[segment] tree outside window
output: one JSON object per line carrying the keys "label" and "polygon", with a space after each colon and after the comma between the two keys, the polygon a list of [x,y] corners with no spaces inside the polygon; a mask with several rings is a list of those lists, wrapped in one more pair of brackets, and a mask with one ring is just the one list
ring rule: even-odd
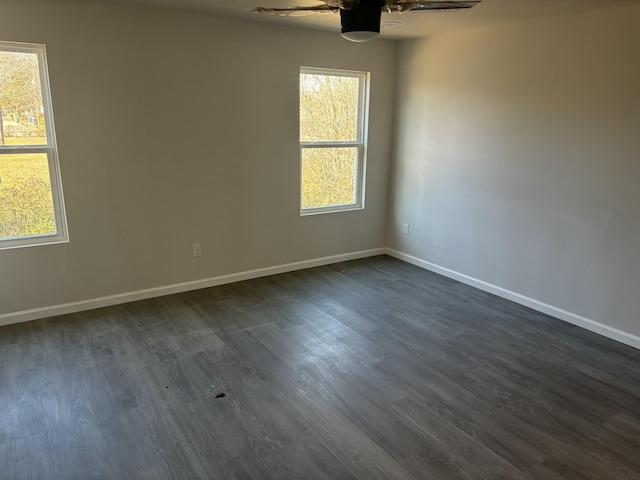
{"label": "tree outside window", "polygon": [[44,45],[22,44],[10,42],[0,42],[0,248],[23,246],[64,241],[67,237],[51,107]]}
{"label": "tree outside window", "polygon": [[301,156],[301,214],[322,213],[355,209],[364,207],[363,197],[364,193],[363,184],[365,157],[365,135],[368,95],[368,73],[302,67],[300,75],[300,134]]}

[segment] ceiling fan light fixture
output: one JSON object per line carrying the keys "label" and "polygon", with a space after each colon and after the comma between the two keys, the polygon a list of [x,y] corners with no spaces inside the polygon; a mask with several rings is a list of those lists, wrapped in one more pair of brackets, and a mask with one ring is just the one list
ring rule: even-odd
{"label": "ceiling fan light fixture", "polygon": [[347,32],[342,32],[342,37],[353,42],[364,42],[369,41],[375,38],[379,35],[379,32],[373,31],[351,31]]}
{"label": "ceiling fan light fixture", "polygon": [[[389,13],[400,13],[410,11],[455,11],[472,8],[483,0],[319,0],[322,4],[313,6],[295,6],[276,8],[257,7],[249,9],[250,11],[288,17],[304,15],[312,13],[340,13],[341,25],[341,33],[344,38],[354,42],[366,42],[378,36],[381,28],[381,14],[382,10]],[[382,27],[391,27],[403,23],[396,21],[387,21]]]}
{"label": "ceiling fan light fixture", "polygon": [[384,4],[384,0],[360,0],[352,10],[340,9],[341,27],[341,32],[343,37],[351,41],[358,42],[363,42],[371,40],[379,35],[380,31],[381,12],[381,8]]}

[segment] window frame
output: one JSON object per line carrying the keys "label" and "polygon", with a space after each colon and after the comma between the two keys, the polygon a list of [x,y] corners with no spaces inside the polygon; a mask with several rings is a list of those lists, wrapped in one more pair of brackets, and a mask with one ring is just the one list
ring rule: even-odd
{"label": "window frame", "polygon": [[[356,78],[359,82],[357,136],[356,141],[338,141],[304,142],[299,140],[300,146],[300,215],[302,216],[360,210],[365,208],[365,187],[369,113],[370,87],[371,72],[337,69],[300,66],[300,76],[304,74]],[[354,202],[348,204],[306,208],[302,207],[303,193],[302,173],[303,169],[303,151],[307,148],[356,148],[356,165],[354,179]],[[300,104],[298,108],[300,113]],[[298,137],[300,140],[300,131]]]}
{"label": "window frame", "polygon": [[19,237],[0,238],[0,250],[49,244],[66,243],[69,239],[63,194],[55,129],[45,45],[41,44],[0,41],[0,51],[8,52],[36,54],[37,56],[42,98],[44,119],[46,127],[46,137],[47,143],[42,145],[0,145],[0,155],[17,154],[46,154],[47,157],[56,231],[55,233],[43,234]]}

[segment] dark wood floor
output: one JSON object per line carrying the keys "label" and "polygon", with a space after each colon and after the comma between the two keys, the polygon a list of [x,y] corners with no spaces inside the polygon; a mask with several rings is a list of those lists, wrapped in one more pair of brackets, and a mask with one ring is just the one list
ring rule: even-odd
{"label": "dark wood floor", "polygon": [[382,256],[23,324],[0,328],[0,479],[272,479],[440,479],[603,480],[640,479],[640,352],[525,308],[391,258]]}

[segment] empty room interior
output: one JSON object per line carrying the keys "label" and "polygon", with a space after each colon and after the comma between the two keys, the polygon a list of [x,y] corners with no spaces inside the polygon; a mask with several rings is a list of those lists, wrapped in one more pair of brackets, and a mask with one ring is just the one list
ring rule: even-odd
{"label": "empty room interior", "polygon": [[0,0],[0,479],[221,479],[640,480],[640,0],[467,0]]}

